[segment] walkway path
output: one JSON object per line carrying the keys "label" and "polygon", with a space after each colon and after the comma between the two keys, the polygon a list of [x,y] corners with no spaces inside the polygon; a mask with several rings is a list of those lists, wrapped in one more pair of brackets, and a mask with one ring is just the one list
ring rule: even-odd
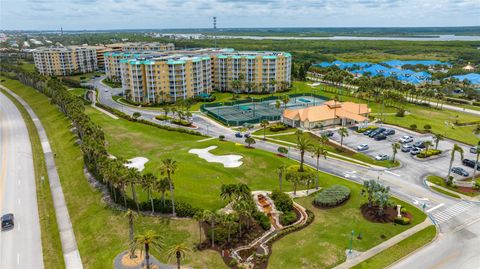
{"label": "walkway path", "polygon": [[433,225],[430,219],[428,217],[425,221],[401,233],[382,243],[378,245],[339,265],[333,268],[336,269],[347,269],[352,267],[364,261],[397,244],[403,240],[407,238],[429,226]]}
{"label": "walkway path", "polygon": [[87,94],[89,99],[90,99],[92,103],[91,106],[92,107],[114,119],[120,119],[117,116],[101,108],[96,106],[96,96],[93,91],[89,91]]}
{"label": "walkway path", "polygon": [[41,143],[45,158],[46,167],[50,185],[57,223],[60,233],[60,237],[66,269],[79,269],[83,268],[82,262],[76,241],[63,192],[60,180],[55,163],[54,155],[50,146],[46,132],[40,120],[33,110],[23,99],[7,88],[0,84],[0,87],[17,99],[25,108],[33,121],[37,130]]}

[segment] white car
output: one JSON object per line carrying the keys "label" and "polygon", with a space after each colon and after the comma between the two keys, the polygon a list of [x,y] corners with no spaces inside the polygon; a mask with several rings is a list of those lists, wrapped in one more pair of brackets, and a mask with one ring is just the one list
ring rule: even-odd
{"label": "white car", "polygon": [[368,148],[370,147],[366,144],[362,144],[358,146],[357,149],[358,151],[362,151],[370,149]]}
{"label": "white car", "polygon": [[399,139],[400,144],[401,143],[408,143],[413,142],[413,137],[408,135],[406,135],[402,137]]}
{"label": "white car", "polygon": [[388,155],[384,154],[379,154],[375,156],[375,160],[379,161],[388,160],[389,160],[390,157]]}

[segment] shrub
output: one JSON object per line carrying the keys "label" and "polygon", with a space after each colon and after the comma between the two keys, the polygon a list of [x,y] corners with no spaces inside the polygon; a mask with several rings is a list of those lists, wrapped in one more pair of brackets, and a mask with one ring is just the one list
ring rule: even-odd
{"label": "shrub", "polygon": [[432,126],[429,124],[425,124],[424,127],[424,129],[428,131],[432,129]]}
{"label": "shrub", "polygon": [[285,130],[289,127],[285,124],[280,122],[278,123],[276,123],[269,127],[269,130],[272,132],[276,132],[284,130]]}
{"label": "shrub", "polygon": [[399,217],[398,219],[398,217],[394,219],[394,222],[401,225],[406,225],[410,224],[410,219],[407,217]]}
{"label": "shrub", "polygon": [[171,117],[164,115],[159,115],[155,116],[155,119],[162,121],[170,120],[171,118]]}
{"label": "shrub", "polygon": [[399,117],[404,117],[405,115],[405,110],[401,108],[397,110],[396,116]]}
{"label": "shrub", "polygon": [[141,115],[142,114],[138,112],[134,112],[132,116],[132,117],[136,119],[140,117]]}
{"label": "shrub", "polygon": [[225,136],[223,135],[219,135],[219,139],[220,141],[224,141],[225,140]]}
{"label": "shrub", "polygon": [[476,106],[480,106],[480,102],[473,102],[472,105]]}
{"label": "shrub", "polygon": [[410,128],[414,130],[417,129],[417,125],[416,124],[412,124],[411,123]]}
{"label": "shrub", "polygon": [[296,213],[293,211],[289,211],[285,213],[283,213],[280,217],[280,223],[285,226],[289,225],[293,223],[297,220]]}
{"label": "shrub", "polygon": [[350,196],[350,189],[344,186],[340,185],[334,185],[330,187],[325,189],[316,195],[314,199],[314,204],[318,206],[327,207],[335,206],[340,204],[347,200]]}
{"label": "shrub", "polygon": [[286,193],[277,190],[273,191],[270,197],[271,197],[274,202],[276,209],[280,211],[285,212],[292,211],[293,209],[293,202],[291,197],[287,194]]}
{"label": "shrub", "polygon": [[420,158],[425,158],[441,154],[442,151],[440,150],[432,149],[428,149],[430,150],[423,151],[417,154],[417,157]]}
{"label": "shrub", "polygon": [[285,147],[278,147],[277,151],[281,154],[288,154],[288,149]]}
{"label": "shrub", "polygon": [[402,214],[406,214],[407,213],[407,209],[403,207],[402,207],[400,211],[401,211]]}
{"label": "shrub", "polygon": [[270,220],[266,215],[261,212],[257,211],[256,210],[252,216],[259,224],[264,230],[269,230],[271,226]]}
{"label": "shrub", "polygon": [[191,124],[189,121],[188,121],[180,119],[172,119],[171,122],[172,123],[178,125],[187,127],[192,125]]}
{"label": "shrub", "polygon": [[363,133],[368,130],[373,130],[379,128],[376,126],[368,126],[366,127],[360,128],[355,131],[358,133]]}

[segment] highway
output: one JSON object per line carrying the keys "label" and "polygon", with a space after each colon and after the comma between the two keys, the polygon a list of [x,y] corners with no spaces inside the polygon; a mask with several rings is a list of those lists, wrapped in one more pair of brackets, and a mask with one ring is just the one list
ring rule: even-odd
{"label": "highway", "polygon": [[0,92],[0,160],[1,164],[0,177],[0,212],[2,215],[6,213],[13,213],[15,217],[15,226],[13,230],[0,232],[0,268],[43,268],[43,261],[40,225],[37,204],[36,186],[31,145],[27,128],[21,114],[14,104],[4,95]]}
{"label": "highway", "polygon": [[[378,179],[384,184],[390,187],[393,195],[422,209],[425,204],[425,210],[434,221],[440,233],[436,241],[393,266],[393,268],[430,268],[440,269],[463,268],[480,268],[480,255],[474,255],[477,250],[474,246],[480,246],[480,202],[464,201],[452,198],[432,191],[426,187],[423,180],[426,175],[433,174],[443,175],[448,167],[448,157],[422,162],[409,160],[399,155],[404,165],[397,169],[370,168],[330,158],[321,161],[320,170],[360,183],[368,179]],[[131,115],[135,112],[140,112],[144,119],[160,123],[152,119],[156,115],[160,114],[160,111],[148,110],[120,104],[112,99],[112,95],[119,94],[122,89],[113,89],[101,83],[103,77],[92,80],[90,84],[97,88],[100,102]],[[193,120],[198,132],[214,137],[225,135],[226,139],[239,143],[244,143],[244,139],[235,137],[233,130],[221,125],[201,114],[194,114]],[[255,144],[255,148],[277,153],[278,145],[258,139]],[[298,150],[292,147],[289,151],[288,157],[296,160],[300,160]],[[316,160],[305,154],[305,163],[315,167]],[[452,141],[447,140],[440,143],[441,147],[450,148]],[[453,258],[447,255],[455,255]]]}

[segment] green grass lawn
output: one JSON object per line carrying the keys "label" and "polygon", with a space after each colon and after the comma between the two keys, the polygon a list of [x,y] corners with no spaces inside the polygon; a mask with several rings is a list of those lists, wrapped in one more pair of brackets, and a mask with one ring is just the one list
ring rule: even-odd
{"label": "green grass lawn", "polygon": [[[452,186],[447,185],[444,178],[437,176],[435,176],[431,175],[427,177],[427,181],[428,181],[442,187],[455,192],[458,193],[469,196],[474,197],[480,194],[480,190],[479,190],[475,192],[466,192]],[[431,187],[435,189],[435,190],[448,195],[453,196],[456,194],[449,193],[439,188],[434,188],[434,186]],[[457,195],[458,196],[454,198],[459,198],[461,197]],[[476,180],[480,182],[480,179]]]}
{"label": "green grass lawn", "polygon": [[351,268],[354,269],[380,269],[385,268],[389,266],[410,253],[418,249],[426,244],[430,242],[434,239],[436,234],[436,230],[435,226],[430,226],[403,240],[397,244],[383,251],[376,255]]}
{"label": "green grass lawn", "polygon": [[36,71],[36,67],[35,67],[34,63],[33,63],[26,61],[20,61],[19,64],[20,67],[24,70],[28,72],[32,72]]}
{"label": "green grass lawn", "polygon": [[413,214],[412,224],[405,226],[390,224],[373,223],[363,218],[360,211],[360,207],[367,199],[360,194],[362,187],[361,185],[326,174],[322,174],[320,178],[320,184],[323,188],[336,184],[344,185],[351,189],[351,196],[347,203],[339,207],[328,209],[319,209],[312,205],[314,196],[297,199],[297,202],[315,214],[315,220],[307,227],[297,232],[290,234],[274,243],[269,265],[270,268],[331,268],[345,261],[345,251],[349,245],[351,231],[354,230],[356,235],[361,232],[362,240],[355,238],[353,242],[353,249],[360,251],[365,251],[425,220],[426,215],[418,209],[394,198],[394,204],[401,203]]}
{"label": "green grass lawn", "polygon": [[[265,135],[268,137],[270,135],[274,135],[273,138],[276,137],[275,135],[285,134],[294,132],[298,129],[294,128],[290,128],[290,127],[284,130],[279,131],[275,132],[271,131],[270,130],[268,126],[265,131]],[[263,128],[258,130],[251,134],[255,135],[262,136],[263,139],[264,132]]]}
{"label": "green grass lawn", "polygon": [[87,89],[81,88],[71,88],[73,89],[69,89],[69,93],[74,95],[75,96],[83,98]]}
{"label": "green grass lawn", "polygon": [[[25,86],[17,81],[7,79],[2,84],[14,91],[30,104],[41,120],[45,128],[51,144],[53,152],[57,153],[56,162],[58,170],[81,256],[85,268],[111,268],[114,256],[128,248],[128,219],[120,212],[112,211],[101,199],[101,194],[89,185],[83,174],[83,159],[79,148],[74,145],[75,137],[69,132],[70,124],[56,106],[51,105],[49,99],[29,87]],[[167,247],[183,242],[189,247],[198,241],[198,230],[196,222],[192,220],[172,220],[164,218],[141,217],[134,221],[137,234],[147,229],[152,229],[164,236]],[[219,255],[214,251],[191,252],[185,263],[196,268],[204,267],[213,268],[226,268]],[[161,261],[167,262],[164,250],[160,253],[153,252]]]}
{"label": "green grass lawn", "polygon": [[32,148],[32,154],[34,167],[36,187],[39,218],[41,231],[41,236],[43,256],[43,260],[45,268],[65,268],[60,237],[55,215],[55,212],[51,195],[49,183],[44,156],[40,140],[34,123],[25,109],[16,99],[6,92],[2,90],[5,95],[11,99],[20,111],[25,121],[28,130]]}

